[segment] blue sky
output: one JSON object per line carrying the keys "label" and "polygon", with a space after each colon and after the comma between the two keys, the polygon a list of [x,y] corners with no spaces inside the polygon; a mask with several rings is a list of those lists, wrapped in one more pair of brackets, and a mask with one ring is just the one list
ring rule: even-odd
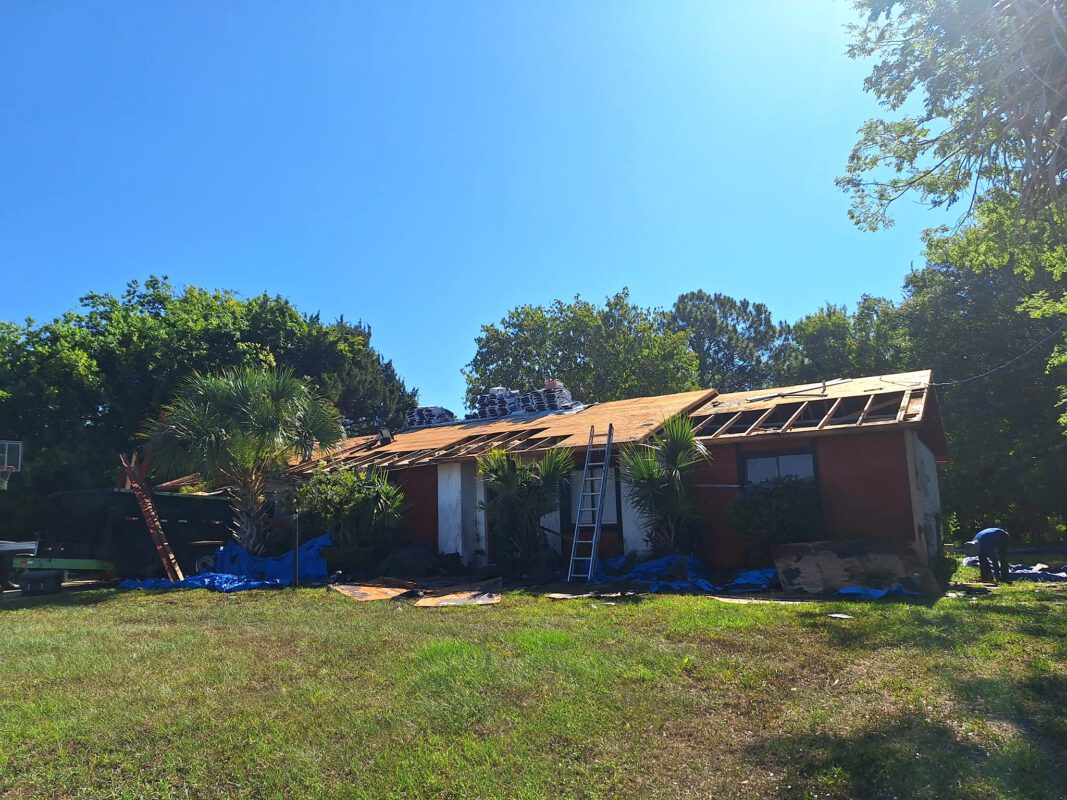
{"label": "blue sky", "polygon": [[852,303],[865,292],[897,298],[910,263],[921,264],[920,230],[939,221],[914,204],[900,206],[897,227],[879,234],[862,234],[847,220],[847,198],[834,187],[860,124],[879,109],[861,89],[866,70],[844,56],[851,6],[841,0],[779,0],[760,3],[582,0],[522,2],[116,2],[42,3],[20,0],[0,7],[0,319],[48,318],[70,308],[86,291],[118,291],[130,279],[167,273],[175,282],[287,295],[303,309],[370,323],[376,344],[426,402],[460,408],[465,365],[481,323],[496,321],[512,306],[580,295],[598,300],[626,285],[640,304],[666,307],[679,293],[698,288],[766,302],[778,318],[792,320],[827,301]]}

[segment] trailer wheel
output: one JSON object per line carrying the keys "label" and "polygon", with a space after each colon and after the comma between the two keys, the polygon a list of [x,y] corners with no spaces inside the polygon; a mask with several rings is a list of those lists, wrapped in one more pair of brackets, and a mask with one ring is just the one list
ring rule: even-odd
{"label": "trailer wheel", "polygon": [[193,574],[197,574],[214,571],[215,567],[215,556],[214,552],[205,552],[197,555],[194,561],[194,569]]}

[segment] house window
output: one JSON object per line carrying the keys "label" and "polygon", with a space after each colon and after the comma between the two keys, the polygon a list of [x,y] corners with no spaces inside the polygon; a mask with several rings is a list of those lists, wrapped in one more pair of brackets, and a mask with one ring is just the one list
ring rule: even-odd
{"label": "house window", "polygon": [[745,480],[750,483],[758,485],[782,478],[791,478],[801,480],[814,481],[815,475],[814,460],[811,453],[793,453],[787,454],[751,456],[744,459]]}

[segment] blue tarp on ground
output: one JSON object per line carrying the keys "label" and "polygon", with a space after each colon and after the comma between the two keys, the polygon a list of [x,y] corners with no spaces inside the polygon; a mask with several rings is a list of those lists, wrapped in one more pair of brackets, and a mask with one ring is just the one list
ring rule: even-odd
{"label": "blue tarp on ground", "polygon": [[703,566],[697,559],[691,556],[671,555],[635,564],[625,573],[617,573],[627,565],[627,557],[622,556],[600,560],[593,583],[648,583],[650,592],[673,591],[690,591],[713,592],[720,588],[711,583]]}
{"label": "blue tarp on ground", "polygon": [[773,568],[763,568],[750,570],[740,573],[724,586],[727,591],[735,593],[748,593],[769,591],[777,580],[777,571]]}
{"label": "blue tarp on ground", "polygon": [[[222,592],[232,592],[254,589],[280,587],[291,585],[293,570],[293,555],[292,550],[277,557],[255,557],[237,543],[228,543],[218,550],[216,557],[216,571],[192,576],[178,582],[172,582],[166,579],[124,580],[118,584],[120,589],[147,589],[158,590],[195,589],[199,588]],[[327,534],[302,543],[299,548],[299,577],[302,585],[324,584],[328,576],[327,566],[321,550],[332,545],[331,537]]]}
{"label": "blue tarp on ground", "polygon": [[[1009,575],[1014,580],[1022,580],[1042,582],[1067,582],[1067,567],[1057,571],[1049,569],[1036,569],[1034,565],[1012,564],[1009,568]],[[966,566],[980,567],[979,558],[975,556],[964,558],[962,564]]]}
{"label": "blue tarp on ground", "polygon": [[837,591],[835,594],[862,599],[880,599],[889,596],[897,595],[906,596],[919,596],[918,592],[909,591],[898,585],[888,588],[874,588],[857,586],[843,588]]}
{"label": "blue tarp on ground", "polygon": [[770,568],[749,570],[741,573],[721,587],[711,582],[702,563],[693,556],[681,555],[671,555],[635,564],[628,571],[620,573],[627,565],[627,558],[623,556],[601,560],[593,583],[647,583],[651,592],[675,591],[712,593],[722,591],[734,593],[748,593],[769,591],[777,581],[776,569]]}

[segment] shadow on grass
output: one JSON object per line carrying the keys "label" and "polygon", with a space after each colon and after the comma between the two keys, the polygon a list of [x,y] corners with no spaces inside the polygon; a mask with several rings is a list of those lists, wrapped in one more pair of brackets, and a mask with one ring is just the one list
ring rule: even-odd
{"label": "shadow on grass", "polygon": [[73,607],[97,605],[113,601],[119,596],[119,591],[113,588],[97,587],[88,587],[75,589],[66,589],[57,593],[41,595],[26,595],[15,592],[5,592],[4,596],[0,603],[0,612],[50,607]]}
{"label": "shadow on grass", "polygon": [[756,763],[775,764],[785,774],[779,792],[782,797],[816,796],[822,798],[904,798],[1013,797],[1041,799],[1058,797],[1063,778],[1050,754],[1026,741],[1017,746],[986,749],[962,740],[958,732],[946,724],[913,713],[875,720],[862,729],[845,732],[817,731],[766,735],[751,745],[751,755]]}

